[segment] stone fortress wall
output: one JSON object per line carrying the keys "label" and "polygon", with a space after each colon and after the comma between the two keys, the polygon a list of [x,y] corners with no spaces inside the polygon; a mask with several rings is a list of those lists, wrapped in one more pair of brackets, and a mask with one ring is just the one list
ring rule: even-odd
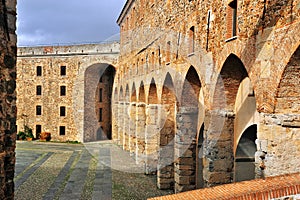
{"label": "stone fortress wall", "polygon": [[[208,1],[180,0],[128,0],[118,20],[121,30],[120,58],[114,84],[113,103],[113,140],[134,156],[137,162],[144,164],[146,173],[157,173],[157,183],[159,188],[164,189],[174,188],[178,192],[249,179],[299,172],[300,132],[300,92],[299,88],[300,52],[299,0],[268,0],[264,1],[236,0]],[[243,169],[251,172],[247,174]]]}
{"label": "stone fortress wall", "polygon": [[[57,141],[93,141],[97,140],[97,130],[101,127],[106,134],[111,130],[106,125],[110,119],[110,113],[103,110],[103,119],[101,123],[97,118],[99,106],[103,106],[104,110],[110,107],[106,105],[110,99],[103,98],[103,102],[99,103],[99,91],[99,87],[103,88],[103,96],[107,96],[107,91],[109,87],[108,82],[100,83],[100,77],[104,74],[106,68],[116,63],[119,53],[119,42],[112,42],[100,44],[90,44],[63,46],[18,47],[17,74],[17,105],[18,109],[17,122],[18,131],[23,131],[25,124],[33,129],[34,135],[38,137],[40,132],[50,132],[52,140]],[[40,106],[41,113],[37,113],[38,106]],[[38,67],[41,70],[38,75]],[[102,78],[106,80],[107,76]]]}

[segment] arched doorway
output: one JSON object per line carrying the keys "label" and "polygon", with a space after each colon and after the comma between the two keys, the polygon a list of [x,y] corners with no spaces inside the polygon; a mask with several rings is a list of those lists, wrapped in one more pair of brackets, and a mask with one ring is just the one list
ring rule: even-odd
{"label": "arched doorway", "polygon": [[238,143],[235,155],[235,175],[234,177],[236,182],[255,179],[255,158],[256,146],[255,141],[257,138],[257,125],[255,124],[247,128],[243,133]]}
{"label": "arched doorway", "polygon": [[87,142],[112,138],[112,116],[111,110],[112,102],[111,100],[112,96],[113,84],[115,73],[115,69],[113,66],[105,64],[96,64],[87,68],[85,72],[84,97],[84,142]]}

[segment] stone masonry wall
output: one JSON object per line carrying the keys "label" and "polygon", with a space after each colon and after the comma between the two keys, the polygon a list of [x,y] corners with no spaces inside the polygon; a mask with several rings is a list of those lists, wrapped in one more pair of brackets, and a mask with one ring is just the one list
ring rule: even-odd
{"label": "stone masonry wall", "polygon": [[16,0],[12,0],[10,1],[2,1],[0,4],[0,38],[1,42],[0,47],[0,64],[1,68],[0,75],[1,73],[0,92],[0,123],[1,121],[0,130],[0,199],[7,200],[14,200],[14,184],[13,180],[14,176],[15,156],[16,134],[16,94],[15,90],[16,86],[16,67],[15,69],[16,61],[16,53],[17,49],[16,44],[17,40],[15,32],[16,28]]}
{"label": "stone masonry wall", "polygon": [[[107,44],[98,44],[67,46],[52,46],[30,47],[22,47],[18,48],[17,72],[17,89],[18,97],[17,104],[18,110],[17,123],[18,131],[23,131],[24,124],[32,128],[35,136],[36,130],[36,125],[41,125],[42,131],[46,131],[51,133],[52,140],[61,141],[88,141],[97,139],[96,135],[99,128],[98,121],[99,114],[96,108],[98,101],[97,91],[101,72],[104,73],[105,69],[116,62],[119,50],[119,43],[109,43]],[[105,87],[103,90],[103,101],[109,100],[111,95],[109,90]],[[66,116],[60,116],[60,106],[66,107]],[[65,135],[60,135],[59,126],[65,126],[66,130]],[[96,74],[92,73],[92,77],[88,78],[87,69],[96,70]],[[41,115],[36,115],[36,106],[42,106],[42,111]],[[63,97],[60,93],[61,86],[66,86],[66,93]],[[38,65],[42,68],[42,72],[41,76],[37,76],[37,69]],[[66,66],[66,75],[61,75],[61,66]],[[38,85],[42,87],[41,95],[37,95],[36,90]],[[108,116],[109,111],[103,110],[103,117]],[[91,126],[86,124],[92,120],[96,121]],[[109,130],[109,127],[103,126],[104,130]],[[92,85],[86,84],[91,83]]]}
{"label": "stone masonry wall", "polygon": [[[137,99],[141,97],[136,86],[143,85],[146,97],[145,106],[150,105],[153,98],[157,99],[160,108],[167,107],[164,96],[164,86],[170,87],[171,83],[175,99],[174,117],[148,133],[148,128],[137,127],[139,136],[145,134],[145,138],[137,138],[135,145],[140,145],[148,138],[148,134],[160,136],[162,130],[171,132],[171,127],[165,130],[166,125],[173,124],[176,128],[174,150],[175,172],[173,180],[173,167],[163,172],[169,176],[163,177],[161,171],[158,171],[158,187],[165,177],[169,178],[168,189],[175,185],[175,191],[179,192],[195,188],[197,180],[203,180],[202,186],[206,187],[233,182],[236,170],[234,161],[236,148],[245,131],[249,126],[254,125],[258,126],[256,146],[257,150],[255,157],[257,178],[295,172],[299,171],[299,157],[295,155],[299,152],[299,90],[297,86],[299,70],[300,20],[300,0],[269,0],[263,1],[237,0],[236,8],[231,8],[236,2],[232,0],[208,1],[174,0],[160,1],[129,0],[117,21],[121,29],[121,53],[114,85],[118,99],[124,99],[124,93],[121,93],[122,88],[129,88],[129,94],[137,94]],[[244,108],[244,103],[236,101],[247,97],[251,97],[256,112],[240,112],[237,108]],[[203,122],[204,117],[203,153],[196,152],[198,144],[194,144],[199,136],[199,130]],[[244,85],[241,83],[248,78],[250,87],[246,96],[237,98],[238,93]],[[203,173],[197,173],[194,155],[202,155],[203,163]],[[119,124],[118,129],[114,129],[115,140],[121,137],[126,127]],[[158,149],[158,169],[162,169],[160,163],[171,151],[164,153]],[[144,118],[151,119],[147,111],[141,122],[136,114],[137,126],[144,124]],[[228,10],[236,9],[236,24],[231,20],[235,15],[229,15]],[[203,94],[203,103],[200,107],[200,89]],[[191,141],[190,145],[181,145],[180,141]],[[127,102],[120,101],[115,103],[121,105]],[[236,25],[236,35],[232,35],[233,31]],[[173,111],[169,111],[160,115],[169,114]],[[147,157],[147,150],[142,157]],[[137,148],[134,154],[140,153]],[[140,130],[146,131],[141,135]],[[197,174],[204,175],[197,178]]]}

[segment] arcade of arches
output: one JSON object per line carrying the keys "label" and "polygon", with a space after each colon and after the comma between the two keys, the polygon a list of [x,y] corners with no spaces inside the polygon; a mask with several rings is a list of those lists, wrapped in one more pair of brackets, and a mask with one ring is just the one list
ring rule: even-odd
{"label": "arcade of arches", "polygon": [[[212,104],[205,100],[205,90],[201,81],[201,76],[194,66],[189,67],[183,78],[179,75],[161,70],[161,76],[152,76],[148,83],[147,78],[138,80],[138,78],[126,81],[125,84],[115,84],[113,99],[113,134],[112,139],[135,157],[137,163],[144,165],[146,174],[157,174],[157,186],[161,189],[173,189],[178,192],[222,184],[281,174],[273,165],[281,165],[280,157],[289,155],[279,154],[279,146],[299,153],[297,143],[300,137],[296,135],[299,130],[298,126],[277,124],[271,121],[278,117],[289,117],[284,114],[275,114],[258,112],[255,88],[241,59],[234,54],[230,54],[225,61],[216,79],[212,97]],[[291,57],[283,72],[283,77],[278,87],[278,98],[289,98],[295,106],[299,106],[296,101],[298,93],[293,95],[285,90],[297,91],[294,85],[289,85],[285,77],[296,77],[299,72],[299,47]],[[278,137],[284,132],[292,137],[298,138],[293,141],[283,138],[290,145],[289,149]],[[288,173],[297,171],[298,163],[288,169],[281,172]],[[299,116],[295,108],[293,117]],[[267,129],[278,130],[278,132],[271,131]],[[271,138],[266,134],[272,134]],[[276,110],[282,109],[277,106]],[[290,123],[295,123],[296,119]]]}
{"label": "arcade of arches", "polygon": [[299,1],[286,0],[264,1],[239,0],[217,1],[154,1],[128,0],[117,21],[121,28],[120,49],[120,57],[115,78],[113,97],[112,139],[135,157],[137,163],[145,165],[145,174],[157,174],[157,186],[162,189],[173,189],[178,192],[232,182],[298,172],[300,168],[300,97],[299,82],[300,50]]}

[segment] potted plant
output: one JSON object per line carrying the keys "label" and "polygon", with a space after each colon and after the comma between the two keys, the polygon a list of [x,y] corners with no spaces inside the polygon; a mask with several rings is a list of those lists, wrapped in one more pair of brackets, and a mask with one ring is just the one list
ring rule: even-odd
{"label": "potted plant", "polygon": [[51,133],[47,132],[42,132],[40,135],[40,141],[50,141],[51,139]]}
{"label": "potted plant", "polygon": [[32,129],[30,127],[26,126],[24,126],[24,131],[19,131],[17,135],[17,139],[20,140],[25,140],[32,141],[34,137],[32,131]]}

